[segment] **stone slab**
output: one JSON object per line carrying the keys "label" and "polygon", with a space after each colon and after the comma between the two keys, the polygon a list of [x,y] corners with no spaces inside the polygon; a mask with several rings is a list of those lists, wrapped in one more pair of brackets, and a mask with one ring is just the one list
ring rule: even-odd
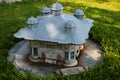
{"label": "stone slab", "polygon": [[84,71],[84,69],[80,66],[78,67],[66,68],[60,69],[60,70],[63,76],[64,75],[72,75],[79,74],[79,73]]}

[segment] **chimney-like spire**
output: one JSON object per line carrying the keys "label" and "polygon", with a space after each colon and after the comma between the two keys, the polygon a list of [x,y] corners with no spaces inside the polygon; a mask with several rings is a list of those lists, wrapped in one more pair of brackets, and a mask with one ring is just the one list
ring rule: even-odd
{"label": "chimney-like spire", "polygon": [[71,32],[71,33],[76,31],[76,24],[72,21],[70,20],[66,22],[65,27],[66,32]]}
{"label": "chimney-like spire", "polygon": [[41,11],[43,16],[46,15],[50,14],[51,12],[50,8],[46,7],[41,10],[43,11]]}
{"label": "chimney-like spire", "polygon": [[32,29],[34,26],[35,28],[38,23],[37,19],[32,16],[25,22],[27,23],[27,27],[31,29]]}
{"label": "chimney-like spire", "polygon": [[63,8],[63,6],[59,3],[57,2],[53,4],[51,8],[52,12],[53,15],[58,16],[62,14]]}
{"label": "chimney-like spire", "polygon": [[84,14],[83,10],[78,9],[74,12],[74,16],[79,19],[83,19],[84,18]]}

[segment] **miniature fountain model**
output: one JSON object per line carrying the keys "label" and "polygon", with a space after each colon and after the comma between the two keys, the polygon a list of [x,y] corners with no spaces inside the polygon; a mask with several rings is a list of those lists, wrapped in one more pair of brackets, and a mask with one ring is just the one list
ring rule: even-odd
{"label": "miniature fountain model", "polygon": [[[83,11],[79,9],[74,12],[74,15],[63,13],[63,6],[59,3],[57,2],[52,5],[51,9],[47,7],[43,8],[41,12],[42,12],[42,16],[37,16],[39,17],[35,18],[31,16],[27,21],[27,26],[21,29],[16,33],[13,35],[17,38],[22,38],[26,40],[18,44],[19,46],[14,49],[13,48],[10,52],[11,55],[8,58],[9,62],[11,57],[18,60],[14,60],[14,64],[15,64],[25,70],[30,68],[31,70],[31,67],[27,64],[23,62],[23,58],[25,54],[29,54],[28,57],[29,61],[32,62],[36,63],[53,64],[58,66],[69,67],[83,66],[86,70],[90,67],[96,64],[96,63],[101,57],[101,53],[99,49],[92,47],[95,46],[97,45],[88,41],[87,40],[89,36],[89,34],[88,36],[91,27],[93,26],[93,20],[86,18],[84,18],[84,13]],[[88,48],[87,52],[85,52],[84,55],[82,51],[84,48],[84,44],[86,44],[87,43],[91,43],[89,46],[93,46]],[[19,53],[19,57],[18,58],[18,54],[12,54],[14,53]],[[19,48],[22,44],[22,47],[18,49]],[[91,48],[95,49],[94,50],[91,50]],[[24,67],[20,66],[23,65],[24,65]],[[81,57],[81,52],[82,54],[82,56]],[[84,69],[82,68],[81,68],[82,70]],[[47,72],[49,72],[48,69]],[[38,71],[40,70],[35,70]],[[89,64],[90,62],[90,66]],[[26,69],[25,67],[26,65]]]}
{"label": "miniature fountain model", "polygon": [[76,66],[78,62],[76,59],[76,57],[79,53],[80,49],[80,46],[84,44],[85,43],[87,38],[88,38],[88,34],[90,29],[93,25],[92,22],[93,22],[91,19],[83,18],[84,13],[80,10],[76,10],[74,14],[74,16],[64,13],[63,12],[63,6],[59,3],[57,2],[52,5],[51,10],[49,8],[45,7],[42,11],[42,16],[36,17],[38,18],[30,17],[27,21],[27,25],[25,28],[21,29],[16,33],[13,35],[17,38],[21,38],[25,39],[29,41],[31,51],[30,54],[29,59],[34,62],[42,62],[54,64],[60,64],[66,66]]}

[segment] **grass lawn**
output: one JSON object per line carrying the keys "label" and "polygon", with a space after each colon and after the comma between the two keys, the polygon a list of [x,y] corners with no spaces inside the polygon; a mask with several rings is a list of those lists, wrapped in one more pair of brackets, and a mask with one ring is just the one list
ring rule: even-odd
{"label": "grass lawn", "polygon": [[[0,80],[81,80],[120,80],[120,0],[41,0],[37,0],[36,2],[32,0],[23,0],[23,2],[14,3],[10,4],[0,4]],[[71,76],[61,76],[53,75],[53,74],[43,77],[38,76],[32,77],[30,74],[30,73],[23,74],[16,70],[16,69],[13,65],[13,64],[7,62],[6,58],[11,47],[15,45],[17,42],[21,40],[22,39],[17,39],[13,37],[13,34],[26,25],[26,21],[32,14],[35,18],[36,17],[39,15],[41,15],[40,11],[43,7],[47,6],[49,7],[56,1],[60,2],[64,7],[64,12],[72,14],[77,8],[81,9],[85,12],[85,16],[94,20],[94,27],[92,27],[92,28],[89,35],[90,35],[90,38],[95,41],[101,45],[104,51],[104,60],[97,66],[96,67],[84,72],[77,75]]]}

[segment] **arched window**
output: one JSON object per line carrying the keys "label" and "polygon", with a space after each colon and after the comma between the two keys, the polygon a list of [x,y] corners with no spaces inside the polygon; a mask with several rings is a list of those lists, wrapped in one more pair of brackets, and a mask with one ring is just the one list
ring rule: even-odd
{"label": "arched window", "polygon": [[57,61],[62,61],[62,57],[59,53],[57,56]]}
{"label": "arched window", "polygon": [[33,51],[33,54],[34,56],[38,56],[38,48],[37,47],[33,47],[32,51],[33,49],[32,53]]}
{"label": "arched window", "polygon": [[41,58],[44,59],[46,58],[46,55],[43,51],[41,54]]}
{"label": "arched window", "polygon": [[68,60],[69,58],[69,52],[65,52],[64,58],[66,59],[64,60]]}
{"label": "arched window", "polygon": [[75,51],[71,52],[71,59],[74,59],[74,52]]}
{"label": "arched window", "polygon": [[74,51],[72,52],[65,52],[64,59],[66,60],[70,60],[75,59],[75,56]]}

